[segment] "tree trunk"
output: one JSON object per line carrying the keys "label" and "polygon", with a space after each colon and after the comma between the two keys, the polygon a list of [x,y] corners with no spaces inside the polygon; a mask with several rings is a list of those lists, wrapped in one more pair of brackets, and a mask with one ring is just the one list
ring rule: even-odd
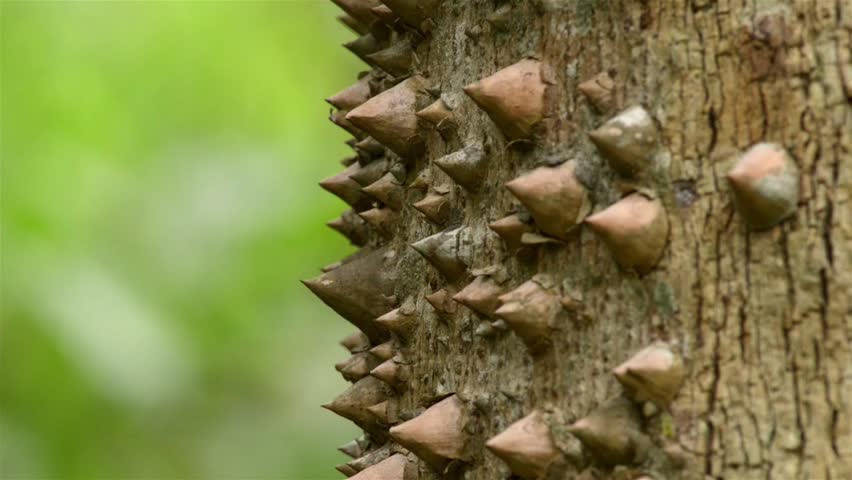
{"label": "tree trunk", "polygon": [[[373,36],[352,47],[374,66],[361,99],[350,90],[337,121],[368,141],[359,144],[357,161],[347,168],[359,185],[344,177],[328,189],[350,190],[350,201],[370,225],[350,214],[338,224],[363,250],[308,285],[329,305],[369,334],[372,346],[393,341],[371,353],[350,342],[354,360],[341,368],[356,385],[328,406],[370,432],[352,454],[362,457],[339,469],[360,479],[460,477],[471,480],[502,478],[733,479],[852,479],[852,50],[852,4],[847,0],[612,0],[574,0],[432,2],[340,0],[351,26]],[[393,354],[371,377],[364,374]]]}

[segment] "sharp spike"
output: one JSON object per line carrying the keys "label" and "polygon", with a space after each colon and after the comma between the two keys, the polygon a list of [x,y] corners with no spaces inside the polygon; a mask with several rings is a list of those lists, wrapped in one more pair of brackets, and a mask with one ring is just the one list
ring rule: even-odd
{"label": "sharp spike", "polygon": [[542,413],[536,410],[529,415],[514,423],[501,433],[486,442],[485,446],[507,464],[514,474],[526,479],[537,479],[545,477],[550,466],[561,458],[562,454],[554,442],[549,427],[545,421]]}
{"label": "sharp spike", "polygon": [[542,66],[538,60],[526,59],[501,70],[492,75],[477,82],[464,87],[464,91],[479,107],[483,109],[509,139],[527,138],[532,134],[534,126],[544,118],[546,85],[542,78],[541,72]]}
{"label": "sharp spike", "polygon": [[336,364],[335,369],[340,372],[345,380],[353,382],[358,380],[370,374],[370,371],[378,365],[380,361],[368,352],[361,352],[353,355],[347,359]]}
{"label": "sharp spike", "polygon": [[416,465],[409,461],[405,455],[397,453],[377,464],[367,468],[351,478],[354,480],[417,480],[419,476]]}
{"label": "sharp spike", "polygon": [[395,390],[400,391],[404,390],[407,386],[408,374],[408,366],[398,363],[394,358],[381,363],[370,372],[371,375],[386,383]]}
{"label": "sharp spike", "polygon": [[544,244],[556,244],[560,242],[551,237],[534,233],[524,233],[521,238],[521,243],[526,246],[536,246]]}
{"label": "sharp spike", "polygon": [[349,15],[341,15],[337,17],[338,21],[347,27],[355,33],[359,35],[363,35],[369,33],[369,29]]}
{"label": "sharp spike", "polygon": [[389,257],[384,250],[373,250],[354,260],[344,263],[339,267],[314,279],[302,281],[306,286],[326,304],[365,333],[376,345],[386,339],[387,335],[381,327],[375,324],[375,319],[394,308],[392,268]]}
{"label": "sharp spike", "polygon": [[462,149],[434,160],[434,163],[457,183],[467,190],[476,190],[482,186],[482,182],[487,169],[488,158],[485,154],[482,144],[477,142],[470,144]]}
{"label": "sharp spike", "polygon": [[442,0],[387,0],[382,2],[408,24],[423,31],[427,31],[431,30],[430,16],[435,13],[436,9]]}
{"label": "sharp spike", "polygon": [[349,177],[362,167],[355,165],[351,165],[341,172],[337,174],[322,180],[319,184],[322,188],[338,197],[346,203],[352,206],[357,210],[367,208],[369,208],[370,202],[361,191],[361,186]]}
{"label": "sharp spike", "polygon": [[403,186],[397,181],[393,174],[389,172],[378,180],[363,188],[363,192],[386,205],[390,208],[396,210],[400,210],[403,205],[405,191]]}
{"label": "sharp spike", "polygon": [[410,184],[409,188],[423,191],[427,190],[431,182],[432,178],[432,173],[430,168],[424,168]]}
{"label": "sharp spike", "polygon": [[635,354],[631,358],[614,369],[613,373],[626,390],[633,400],[638,402],[651,401],[663,408],[667,407],[675,397],[683,382],[686,373],[682,359],[677,355],[664,343],[659,343],[648,347]]}
{"label": "sharp spike", "polygon": [[390,360],[393,356],[395,351],[393,341],[387,341],[370,349],[369,352],[375,357],[383,361]]}
{"label": "sharp spike", "polygon": [[357,440],[353,440],[337,448],[339,451],[352,458],[357,458],[363,455],[364,451],[360,443]]}
{"label": "sharp spike", "polygon": [[362,138],[366,135],[350,121],[346,119],[347,111],[343,110],[340,110],[335,112],[331,112],[329,116],[330,121],[337,126],[343,129],[358,139]]}
{"label": "sharp spike", "polygon": [[489,224],[489,228],[499,235],[506,244],[507,248],[510,252],[515,252],[523,246],[522,242],[522,238],[524,234],[533,232],[534,230],[532,226],[526,223],[516,214],[512,214]]}
{"label": "sharp spike", "polygon": [[402,338],[407,338],[417,325],[416,318],[413,311],[406,313],[406,309],[401,307],[390,311],[390,312],[376,319],[377,323]]}
{"label": "sharp spike", "polygon": [[658,131],[656,125],[648,112],[640,106],[634,106],[622,112],[588,134],[590,138],[615,171],[624,176],[633,177],[648,169],[651,164],[658,142]]}
{"label": "sharp spike", "polygon": [[432,406],[415,418],[391,428],[390,435],[397,442],[411,451],[439,473],[443,473],[451,461],[467,459],[466,446],[468,439],[468,435],[465,430],[467,419],[464,405],[457,395],[453,395]]}
{"label": "sharp spike", "polygon": [[360,331],[356,331],[344,337],[340,342],[341,345],[351,353],[356,353],[364,351],[370,348],[370,341],[366,334]]}
{"label": "sharp spike", "polygon": [[393,26],[399,21],[399,17],[388,7],[385,5],[379,5],[379,6],[371,8],[371,10],[375,16],[379,18],[383,22],[389,26]]}
{"label": "sharp spike", "polygon": [[771,228],[795,213],[798,203],[800,179],[797,166],[784,148],[778,144],[768,143],[759,143],[753,146],[740,157],[733,168],[728,172],[727,176],[733,191],[737,209],[745,218],[752,229],[759,230]]}
{"label": "sharp spike", "polygon": [[373,415],[377,422],[385,425],[389,424],[388,413],[388,401],[385,401],[378,404],[368,407],[368,411]]}
{"label": "sharp spike", "polygon": [[368,64],[372,65],[372,61],[367,56],[378,51],[382,48],[381,42],[371,33],[368,33],[348,42],[344,43],[343,46],[363,61]]}
{"label": "sharp spike", "polygon": [[387,208],[373,208],[359,214],[365,221],[375,228],[376,231],[386,238],[392,238],[398,218],[398,214],[391,209]]}
{"label": "sharp spike", "polygon": [[499,297],[504,290],[491,276],[481,275],[459,292],[451,298],[455,301],[464,305],[474,311],[489,318],[493,318],[497,309],[500,304]]}
{"label": "sharp spike", "polygon": [[597,75],[579,84],[578,89],[589,101],[596,110],[600,112],[607,112],[613,107],[615,83],[607,72],[602,72]]}
{"label": "sharp spike", "polygon": [[353,18],[364,25],[370,26],[377,20],[374,14],[372,13],[371,8],[381,5],[380,0],[332,0],[336,5]]}
{"label": "sharp spike", "polygon": [[565,240],[591,208],[587,192],[576,176],[576,163],[572,160],[555,167],[540,167],[527,174],[512,180],[504,185],[527,208],[540,229],[547,234]]}
{"label": "sharp spike", "polygon": [[390,166],[388,159],[378,159],[380,160],[373,161],[365,165],[360,165],[354,168],[349,174],[349,178],[356,182],[361,187],[366,187],[380,179],[388,170]]}
{"label": "sharp spike", "polygon": [[368,136],[354,145],[357,150],[365,155],[372,157],[379,157],[385,154],[385,147],[380,143],[371,137]]}
{"label": "sharp spike", "polygon": [[640,193],[633,193],[604,210],[586,218],[586,222],[592,229],[606,243],[620,267],[627,270],[634,269],[642,274],[652,270],[663,255],[667,241],[669,226],[665,210],[659,199],[650,199]]}
{"label": "sharp spike", "polygon": [[385,49],[370,54],[366,56],[371,62],[386,72],[395,77],[401,77],[407,75],[411,69],[413,51],[409,41],[400,41]]}
{"label": "sharp spike", "polygon": [[439,99],[416,113],[419,118],[431,123],[437,127],[446,124],[455,123],[453,117],[453,112],[442,99]]}
{"label": "sharp spike", "polygon": [[643,447],[649,440],[640,432],[640,414],[634,405],[622,397],[616,397],[592,412],[588,416],[577,421],[567,428],[569,432],[579,439],[586,449],[600,462],[606,465],[633,464],[642,461]]}
{"label": "sharp spike", "polygon": [[371,439],[370,434],[364,433],[355,439],[361,446],[364,451],[371,447],[374,443],[373,439]]}
{"label": "sharp spike", "polygon": [[449,199],[449,195],[440,193],[434,191],[429,193],[421,200],[412,204],[413,207],[421,213],[432,223],[438,225],[443,225],[448,221],[451,212]]}
{"label": "sharp spike", "polygon": [[438,233],[415,242],[410,245],[437,269],[441,274],[451,280],[459,278],[466,274],[469,254],[469,247],[464,241],[466,236],[465,227],[460,227],[453,230]]}
{"label": "sharp spike", "polygon": [[353,210],[347,210],[338,218],[326,223],[326,225],[345,236],[353,245],[360,246],[364,246],[367,242],[369,236],[366,224],[363,219],[358,216]]}
{"label": "sharp spike", "polygon": [[355,470],[360,472],[380,463],[390,457],[394,453],[392,445],[388,443],[367,453],[364,455],[347,463],[351,467]]}
{"label": "sharp spike", "polygon": [[357,473],[357,470],[356,470],[347,464],[342,464],[335,466],[335,469],[342,474],[347,477],[351,477]]}
{"label": "sharp spike", "polygon": [[424,297],[431,306],[442,316],[453,314],[456,310],[456,304],[451,301],[452,295],[445,289],[440,289]]}
{"label": "sharp spike", "polygon": [[370,98],[369,76],[364,76],[355,83],[334,95],[326,99],[327,102],[339,110],[350,110],[355,108],[362,104]]}
{"label": "sharp spike", "polygon": [[382,426],[377,423],[367,408],[387,399],[391,393],[386,384],[373,376],[367,376],[356,382],[330,403],[322,406],[326,409],[351,421],[378,439],[384,438],[386,434]]}
{"label": "sharp spike", "polygon": [[423,140],[419,133],[418,119],[415,114],[417,102],[417,92],[423,88],[423,79],[419,76],[414,76],[387,90],[375,96],[357,108],[347,114],[346,119],[372,136],[379,142],[401,156],[406,157],[417,154],[422,148]]}
{"label": "sharp spike", "polygon": [[562,308],[559,296],[547,290],[537,281],[533,279],[522,284],[517,288],[499,297],[503,305],[495,311],[495,315],[503,319],[516,334],[521,338],[531,351],[536,352],[549,345],[551,333],[555,325],[557,316]]}

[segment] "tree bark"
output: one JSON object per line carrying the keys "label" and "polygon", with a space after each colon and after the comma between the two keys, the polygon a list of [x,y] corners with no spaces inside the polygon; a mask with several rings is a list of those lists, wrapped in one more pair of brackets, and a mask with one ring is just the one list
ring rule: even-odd
{"label": "tree bark", "polygon": [[[388,150],[389,165],[403,165],[404,202],[387,236],[372,235],[364,248],[396,252],[386,270],[394,273],[393,292],[398,305],[408,300],[416,324],[408,337],[391,334],[397,359],[405,366],[405,387],[389,392],[390,425],[412,418],[454,392],[464,405],[464,454],[437,469],[470,480],[508,478],[511,469],[484,444],[533,411],[544,411],[550,433],[562,456],[545,470],[547,478],[762,479],[852,479],[852,116],[852,4],[847,0],[730,1],[690,0],[547,0],[501,3],[477,0],[444,3],[428,12],[428,25],[398,24],[383,46],[410,40],[415,47],[409,74],[423,76],[425,87],[418,92],[418,111],[440,96],[452,111],[453,121],[436,128],[419,121],[422,149],[405,161]],[[591,213],[600,212],[636,190],[661,200],[669,227],[663,257],[645,274],[622,269],[601,237],[584,224],[555,241],[532,221],[529,227],[548,242],[514,252],[487,225],[516,211],[526,220],[526,210],[503,184],[542,166],[574,160]],[[424,298],[441,288],[456,294],[489,267],[503,294],[536,277],[563,305],[544,347],[533,350],[506,324],[453,302],[441,313]],[[736,207],[727,174],[742,154],[760,142],[772,142],[786,149],[798,169],[799,193],[794,214],[773,227],[755,231]],[[462,89],[528,57],[541,61],[546,113],[527,140],[513,141]],[[587,134],[632,106],[643,106],[660,130],[654,170],[636,181],[616,172]],[[669,406],[633,401],[611,370],[654,342],[663,342],[684,361],[686,379]],[[639,415],[635,457],[627,461],[608,462],[565,430],[568,425],[621,398],[630,399]],[[449,281],[408,245],[457,225],[466,227],[466,274]],[[433,164],[436,159],[481,141],[488,159],[478,190],[465,189]],[[448,196],[447,223],[436,226],[411,206],[428,192],[410,185],[425,171],[430,172],[429,191]],[[433,463],[412,454],[421,478],[441,478]],[[398,83],[377,68],[382,89]],[[394,442],[393,435],[387,440],[393,451],[418,453]],[[580,88],[581,83],[598,78],[598,88]]]}

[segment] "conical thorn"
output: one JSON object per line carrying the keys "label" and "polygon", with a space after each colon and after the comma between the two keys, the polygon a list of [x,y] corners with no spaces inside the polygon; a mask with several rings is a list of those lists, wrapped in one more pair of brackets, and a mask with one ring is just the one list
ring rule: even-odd
{"label": "conical thorn", "polygon": [[457,183],[467,190],[472,191],[478,190],[481,186],[487,170],[488,157],[486,155],[482,144],[477,142],[468,145],[462,149],[439,158],[434,161],[436,165]]}
{"label": "conical thorn", "polygon": [[551,465],[563,456],[554,441],[549,427],[545,421],[542,412],[536,411],[509,426],[506,430],[488,440],[485,445],[493,453],[499,457],[509,466],[513,473],[525,479],[537,479],[545,477]]}
{"label": "conical thorn", "polygon": [[527,138],[532,134],[535,126],[545,117],[545,93],[547,86],[542,77],[542,66],[539,61],[532,59],[524,59],[464,88],[464,92],[481,108],[485,111],[509,139]]}
{"label": "conical thorn", "polygon": [[465,429],[467,421],[466,408],[457,395],[452,395],[432,406],[413,419],[391,428],[390,435],[395,441],[407,448],[439,473],[443,473],[448,464],[455,460],[465,461],[468,457],[466,450],[469,436]]}
{"label": "conical thorn", "polygon": [[576,176],[576,162],[568,161],[556,167],[540,167],[527,174],[512,180],[506,184],[506,188],[528,209],[538,227],[547,234],[560,239],[567,239],[570,233],[588,213],[591,207],[587,192]]}
{"label": "conical thorn", "polygon": [[753,146],[740,157],[733,168],[728,172],[727,176],[733,191],[737,209],[746,219],[752,230],[763,230],[773,227],[785,219],[795,214],[798,204],[800,180],[797,166],[785,149],[781,145],[770,143],[760,143]]}
{"label": "conical thorn", "polygon": [[604,210],[586,218],[585,222],[606,243],[619,266],[626,270],[635,270],[642,274],[650,271],[660,260],[667,244],[669,225],[665,209],[659,199],[651,199],[638,192],[626,197]]}
{"label": "conical thorn", "polygon": [[419,132],[418,117],[414,114],[417,110],[417,94],[423,87],[423,77],[414,76],[387,90],[373,97],[347,114],[346,119],[362,130],[393,151],[403,157],[415,155],[421,151],[423,142]]}

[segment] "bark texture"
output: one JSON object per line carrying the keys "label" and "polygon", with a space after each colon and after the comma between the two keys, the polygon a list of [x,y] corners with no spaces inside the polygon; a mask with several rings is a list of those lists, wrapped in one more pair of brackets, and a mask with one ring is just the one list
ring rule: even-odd
{"label": "bark texture", "polygon": [[[453,115],[436,128],[421,119],[418,127],[422,147],[406,161],[387,151],[388,167],[400,182],[405,200],[387,237],[373,234],[365,247],[392,250],[393,300],[417,320],[407,336],[389,334],[406,383],[389,397],[387,425],[409,420],[452,393],[464,404],[465,454],[454,456],[441,474],[410,453],[422,479],[454,475],[471,480],[509,478],[509,467],[484,444],[533,412],[545,421],[563,457],[547,466],[546,479],[691,479],[852,479],[852,3],[848,0],[547,0],[512,2],[448,0],[422,14],[427,26],[397,23],[382,45],[412,42],[410,74],[422,77],[425,86],[417,92],[418,111],[440,98]],[[648,192],[662,202],[668,222],[667,244],[659,262],[646,274],[622,270],[601,238],[584,224],[557,240],[537,230],[528,213],[503,184],[539,168],[571,160],[588,197],[588,214],[603,210],[634,191]],[[569,425],[595,411],[618,408],[626,392],[611,370],[654,342],[665,342],[684,361],[685,381],[668,407],[629,401],[632,420],[619,419],[607,434],[630,439],[631,454],[610,462],[571,432]],[[751,231],[739,213],[726,176],[739,155],[758,142],[774,142],[786,148],[799,170],[799,198],[794,215],[768,230]],[[456,295],[478,274],[486,273],[501,295],[536,277],[561,305],[543,348],[533,349],[491,314],[497,305],[473,309],[454,302],[441,312],[424,298],[440,289]],[[526,58],[541,61],[545,112],[529,139],[511,140],[462,89]],[[654,166],[636,179],[620,175],[602,156],[587,134],[623,110],[641,104],[660,130]],[[456,245],[468,273],[449,282],[408,244],[456,226],[468,227]],[[483,146],[488,162],[479,162],[479,188],[465,189],[433,164],[435,160],[477,142]],[[517,212],[542,242],[513,252],[488,224]],[[432,192],[447,198],[446,224],[436,225],[411,206]],[[403,79],[374,70],[373,95]],[[393,451],[409,453],[389,436]]]}

